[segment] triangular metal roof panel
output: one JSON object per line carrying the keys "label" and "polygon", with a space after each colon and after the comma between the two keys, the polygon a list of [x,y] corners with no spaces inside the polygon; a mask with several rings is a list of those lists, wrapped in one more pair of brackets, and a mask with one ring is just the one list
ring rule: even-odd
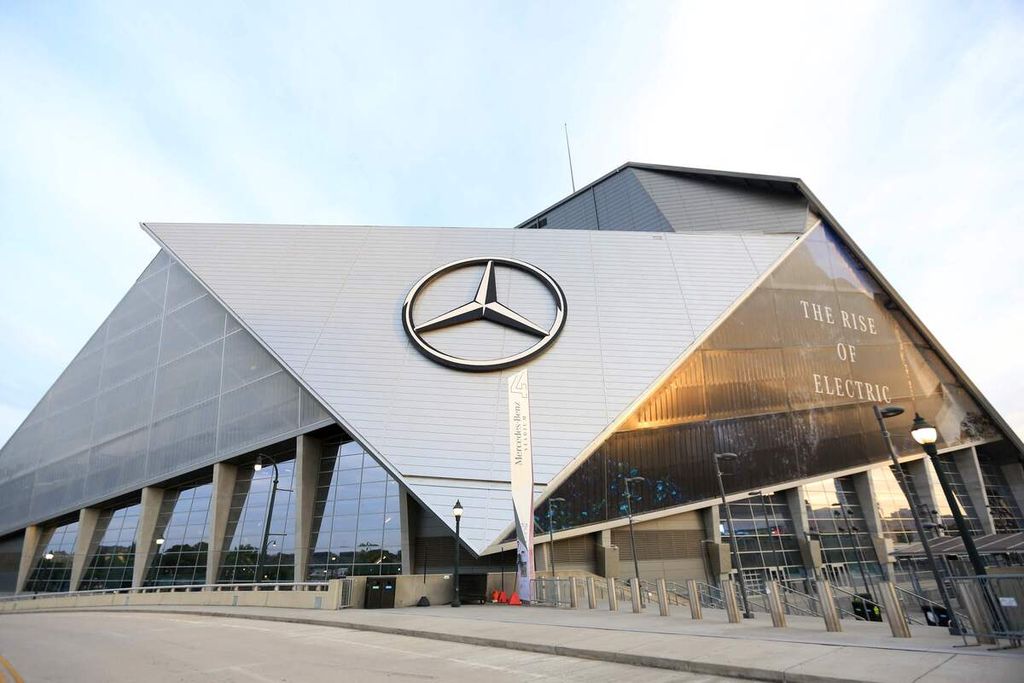
{"label": "triangular metal roof panel", "polygon": [[[505,378],[516,369],[483,373],[459,372],[432,362],[416,351],[403,332],[400,311],[410,288],[429,271],[459,259],[484,256],[521,259],[544,270],[564,288],[568,312],[564,332],[547,351],[529,362],[536,484],[543,485],[560,473],[621,414],[794,243],[795,235],[749,235],[383,227],[149,224],[144,227],[203,282],[296,377],[439,518],[451,524],[450,507],[458,497],[468,509],[462,521],[469,547],[482,552],[511,520]],[[466,325],[437,332],[446,348],[490,357],[507,354],[523,344],[520,332],[483,335],[480,327]],[[511,272],[498,273],[498,297],[543,319],[548,294]],[[455,272],[431,288],[424,310],[440,313],[462,302],[478,283],[478,272]]]}

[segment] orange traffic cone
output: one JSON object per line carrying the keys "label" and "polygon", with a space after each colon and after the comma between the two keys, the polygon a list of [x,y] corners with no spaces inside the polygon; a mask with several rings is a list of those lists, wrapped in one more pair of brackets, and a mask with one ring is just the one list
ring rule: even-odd
{"label": "orange traffic cone", "polygon": [[500,604],[507,604],[509,600],[507,595],[503,590],[498,592],[497,602]]}
{"label": "orange traffic cone", "polygon": [[509,605],[517,606],[521,606],[522,602],[517,592],[513,592],[508,602]]}
{"label": "orange traffic cone", "polygon": [[498,601],[499,592],[497,590],[493,590],[495,591],[492,591],[491,600],[492,603],[497,603]]}

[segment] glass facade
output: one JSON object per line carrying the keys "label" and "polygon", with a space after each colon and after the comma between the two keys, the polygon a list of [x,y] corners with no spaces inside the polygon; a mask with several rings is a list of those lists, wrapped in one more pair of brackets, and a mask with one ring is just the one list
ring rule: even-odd
{"label": "glass facade", "polygon": [[155,530],[156,538],[163,538],[165,543],[157,545],[144,581],[145,586],[186,585],[205,584],[208,553],[208,525],[212,486],[208,483],[165,492]]}
{"label": "glass facade", "polygon": [[[957,455],[953,453],[939,454],[939,467],[941,467],[959,505],[960,511],[972,536],[979,536],[984,534],[977,513],[957,464]],[[938,491],[939,509],[942,524],[946,535],[959,535],[949,504],[936,481],[934,490]]]}
{"label": "glass facade", "polygon": [[1012,533],[1024,530],[1024,515],[1015,499],[1011,488],[999,462],[986,454],[979,452],[979,463],[985,488],[989,509],[997,533]]}
{"label": "glass facade", "polygon": [[839,570],[828,572],[832,578],[842,577],[844,573],[850,575],[845,582],[855,586],[862,583],[864,574],[871,580],[871,575],[880,576],[881,570],[866,520],[864,511],[856,491],[853,477],[843,477],[804,485],[804,503],[808,517],[809,533],[818,539],[821,547],[823,564],[827,567],[834,567]]}
{"label": "glass facade", "polygon": [[69,590],[70,579],[75,545],[77,540],[79,523],[77,521],[44,531],[44,538],[40,541],[35,565],[23,589],[27,592],[63,592]]}
{"label": "glass facade", "polygon": [[401,530],[400,487],[375,460],[353,441],[329,449],[322,457],[313,522],[312,552],[307,580],[316,581],[355,575],[392,575],[401,573]]}
{"label": "glass facade", "polygon": [[139,520],[140,504],[101,512],[95,533],[101,538],[92,553],[78,590],[93,590],[131,587],[135,555],[135,539]]}
{"label": "glass facade", "polygon": [[[740,458],[733,474],[725,479],[726,491],[735,493],[886,460],[887,453],[871,408],[874,403],[901,405],[907,412],[888,421],[898,452],[916,455],[921,449],[908,435],[914,411],[928,417],[940,430],[939,448],[996,438],[999,433],[855,258],[826,226],[818,226],[658,389],[551,495],[567,499],[559,512],[559,525],[573,527],[626,517],[624,478],[638,476],[646,480],[633,497],[634,511],[640,513],[713,498],[718,494],[711,455],[717,452],[736,452]],[[538,529],[547,529],[543,503],[537,515]]]}
{"label": "glass facade", "polygon": [[[223,583],[288,582],[294,580],[295,527],[294,510],[294,460],[278,461],[279,480],[271,516],[266,557],[259,563],[259,558],[274,479],[274,468],[268,465],[256,472],[253,467],[254,462],[239,465],[228,518],[228,527],[225,537],[225,552],[222,560],[218,582]],[[261,565],[261,575],[256,577],[257,564]]]}
{"label": "glass facade", "polygon": [[[730,503],[729,508],[733,518],[738,548],[744,570],[744,579],[749,587],[761,590],[766,579],[785,581],[804,578],[806,574],[794,530],[794,525],[786,499],[784,494],[753,495],[748,499]],[[729,544],[729,531],[724,508],[720,510],[722,543]]]}
{"label": "glass facade", "polygon": [[[896,545],[912,543],[918,540],[911,508],[891,466],[874,468],[868,471],[875,497],[875,502],[882,526],[882,534]],[[916,483],[908,476],[908,481],[916,504],[923,515],[922,520],[927,523],[929,516],[916,494]]]}

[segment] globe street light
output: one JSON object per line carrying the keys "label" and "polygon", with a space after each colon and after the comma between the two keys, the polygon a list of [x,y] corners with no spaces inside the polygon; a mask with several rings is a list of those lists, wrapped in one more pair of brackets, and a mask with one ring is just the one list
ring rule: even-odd
{"label": "globe street light", "polygon": [[721,461],[734,462],[739,456],[734,453],[716,453],[713,457],[715,465],[715,470],[721,498],[726,514],[727,523],[733,560],[736,566],[744,609],[744,618],[753,619],[754,615],[750,607],[743,571],[742,563],[738,548],[731,510],[726,498],[723,480],[723,475],[720,464]]}
{"label": "globe street light", "polygon": [[52,552],[46,552],[44,556],[44,559],[49,560],[53,560],[54,558],[54,553]]}
{"label": "globe street light", "polygon": [[986,570],[961,511],[959,503],[949,483],[947,475],[939,457],[936,446],[938,435],[936,428],[919,415],[915,413],[911,434],[915,441],[920,444],[925,452],[930,458],[945,498],[949,506],[974,571],[976,576],[986,576]]}
{"label": "globe street light", "polygon": [[460,596],[460,568],[459,563],[460,547],[460,523],[463,512],[463,507],[458,499],[453,507],[452,511],[456,521],[455,557],[454,558],[454,597],[451,603],[452,607],[461,607]]}
{"label": "globe street light", "polygon": [[549,543],[551,567],[551,574],[553,578],[555,575],[555,556],[553,536],[553,503],[562,503],[566,502],[566,499],[561,497],[557,497],[553,498],[549,498],[547,502],[548,511]]}
{"label": "globe street light", "polygon": [[265,518],[264,530],[260,553],[257,558],[254,576],[254,582],[259,583],[262,575],[261,571],[266,557],[270,531],[270,527],[275,499],[278,487],[279,479],[279,472],[277,463],[274,459],[266,455],[260,454],[253,466],[254,471],[259,472],[264,466],[264,460],[270,463],[273,468],[274,475],[269,503]]}
{"label": "globe street light", "polygon": [[636,548],[632,512],[630,483],[642,483],[645,478],[638,476],[625,478],[625,487],[627,506],[627,513],[631,547],[631,553],[633,557],[633,561],[635,574],[635,579],[641,599],[641,608],[644,603],[643,592],[640,588],[640,581]]}
{"label": "globe street light", "polygon": [[898,459],[888,430],[884,420],[901,415],[905,410],[901,407],[892,405],[881,408],[877,404],[873,404],[873,411],[884,439],[893,465],[892,469],[907,500],[914,522],[916,531],[935,581],[941,600],[949,618],[949,632],[954,635],[962,635],[962,630],[958,623],[946,586],[931,548],[908,478],[901,464]]}

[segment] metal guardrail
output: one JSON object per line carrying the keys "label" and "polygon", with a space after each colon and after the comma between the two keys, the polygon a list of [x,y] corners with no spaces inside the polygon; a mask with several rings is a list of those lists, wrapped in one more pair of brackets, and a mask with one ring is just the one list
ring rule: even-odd
{"label": "metal guardrail", "polygon": [[531,604],[542,606],[561,607],[570,607],[570,582],[569,578],[547,577],[545,578],[536,578],[531,581]]}
{"label": "metal guardrail", "polygon": [[953,586],[958,600],[968,613],[968,617],[960,620],[968,634],[978,639],[979,643],[998,644],[1000,640],[1009,641],[1007,647],[1016,648],[1024,644],[1024,574],[998,574],[982,576],[952,576],[947,579]]}

